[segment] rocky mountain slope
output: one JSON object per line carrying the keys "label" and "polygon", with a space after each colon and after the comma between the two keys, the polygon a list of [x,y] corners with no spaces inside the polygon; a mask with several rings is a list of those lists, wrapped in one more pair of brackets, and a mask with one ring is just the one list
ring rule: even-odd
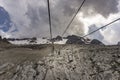
{"label": "rocky mountain slope", "polygon": [[0,47],[0,80],[120,80],[120,47],[118,46],[114,46],[94,45],[75,45],[69,44],[71,45],[54,45],[54,53],[52,50],[52,46],[50,45],[31,45],[31,47],[25,46],[13,46],[9,45],[5,47]]}

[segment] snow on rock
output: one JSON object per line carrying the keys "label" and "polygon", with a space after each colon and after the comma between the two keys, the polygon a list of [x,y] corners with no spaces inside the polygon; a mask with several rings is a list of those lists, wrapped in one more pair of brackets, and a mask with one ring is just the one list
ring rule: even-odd
{"label": "snow on rock", "polygon": [[22,44],[20,45],[24,44],[22,45],[28,44],[49,44],[50,43],[47,39],[43,39],[39,38],[36,40],[36,42],[29,43],[31,42],[29,40],[25,40],[15,41],[10,41],[10,43],[15,44]]}
{"label": "snow on rock", "polygon": [[[23,45],[28,44],[50,44],[51,42],[49,40],[45,39],[38,38],[36,41],[37,42],[30,43],[30,41],[29,40],[25,40],[15,41],[9,41],[10,43],[15,44],[19,44]],[[63,39],[62,41],[57,41],[53,43],[57,44],[65,44],[67,40],[68,39]]]}

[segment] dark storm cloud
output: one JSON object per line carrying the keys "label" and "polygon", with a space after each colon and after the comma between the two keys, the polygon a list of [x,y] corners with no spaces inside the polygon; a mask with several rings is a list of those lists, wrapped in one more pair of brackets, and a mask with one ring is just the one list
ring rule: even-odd
{"label": "dark storm cloud", "polygon": [[[34,8],[29,5],[28,6],[28,10],[26,14],[29,19],[30,19],[31,23],[30,25],[35,27],[39,27],[40,25],[38,24],[40,24],[44,25],[48,23],[48,15],[47,8],[46,7],[42,7]],[[41,27],[42,29],[42,26]]]}
{"label": "dark storm cloud", "polygon": [[[52,14],[53,30],[55,34],[61,35],[69,23],[72,18],[78,7],[78,5],[76,4],[78,4],[77,0],[57,0],[57,2],[55,6],[54,7],[53,6],[51,10]],[[70,27],[70,28],[67,32],[67,34],[73,34],[71,33],[75,32],[75,34],[79,32],[78,31],[74,31],[72,30],[74,32],[70,32],[71,30],[71,29],[77,30],[76,29],[78,30],[79,28],[80,32],[79,30],[80,33],[84,31],[82,27],[80,27],[84,25],[79,21],[78,20],[77,18],[76,18]],[[75,26],[81,26],[79,27],[78,27],[75,29],[74,25]],[[55,19],[57,20],[54,20]]]}
{"label": "dark storm cloud", "polygon": [[73,34],[79,36],[83,36],[85,34],[84,29],[85,31],[84,24],[77,19],[76,18],[73,22],[73,23],[69,29],[68,30],[68,35],[71,34],[72,35]]}
{"label": "dark storm cloud", "polygon": [[30,5],[28,5],[27,9],[28,7],[28,9],[26,13],[27,18],[30,20],[30,25],[29,23],[30,28],[28,29],[30,29],[34,32],[31,33],[35,35],[32,35],[37,37],[38,35],[39,37],[42,36],[49,36],[49,32],[48,34],[49,30],[48,23],[48,12],[46,7],[39,7],[35,8],[37,7],[33,7]]}
{"label": "dark storm cloud", "polygon": [[[113,13],[117,13],[118,11],[117,4],[118,6],[118,0],[87,0],[83,9],[84,13],[84,14],[88,15],[92,15],[93,13],[97,13],[103,15],[104,17],[108,17],[109,15],[109,14]],[[90,10],[93,10],[93,12],[90,12]]]}
{"label": "dark storm cloud", "polygon": [[[105,17],[109,16],[109,14],[113,13],[117,13],[118,11],[117,4],[118,6],[118,0],[86,0],[85,4],[83,5],[82,12],[83,10],[85,15],[86,13],[86,17],[88,15],[92,15],[93,13],[96,14],[98,13],[104,16]],[[58,9],[62,9],[61,12],[62,10],[65,15],[69,15],[69,16],[73,15],[73,14],[75,11],[81,4],[83,0],[59,0],[59,4],[58,2],[56,6],[60,8]]]}
{"label": "dark storm cloud", "polygon": [[[55,14],[52,15],[56,16],[57,21],[58,19],[57,25],[56,23],[56,22],[53,18],[53,24],[55,24],[59,27],[57,28],[58,30],[60,26],[61,28],[61,32],[63,31],[72,18],[72,17],[75,13],[77,9],[78,9],[81,4],[83,0],[58,0],[58,3],[56,3],[55,7],[52,8],[52,12]],[[86,0],[85,4],[83,6],[81,11],[79,12],[83,12],[83,16],[86,17],[91,16],[95,16],[96,14],[100,14],[104,17],[106,18],[111,14],[117,13],[118,11],[117,4],[118,6],[118,0]],[[78,33],[77,29],[78,30],[80,30],[79,33],[80,34],[82,33],[83,34],[85,30],[83,29],[85,29],[83,23],[82,25],[82,21],[78,20],[77,21],[77,17],[75,21],[74,19],[74,21],[69,30],[70,30],[68,34],[72,33],[70,31],[76,32],[75,33],[75,34]],[[76,30],[76,31],[71,30],[76,27],[73,26],[80,26],[73,30]],[[54,13],[55,11],[58,13]],[[65,25],[60,25],[63,24]],[[76,21],[78,22],[75,22]]]}
{"label": "dark storm cloud", "polygon": [[[19,2],[20,3],[11,0],[11,1],[0,0],[0,1],[5,4],[3,5],[8,11],[11,16],[12,19],[14,23],[18,26],[19,34],[16,34],[15,32],[15,36],[19,36],[18,35],[26,37],[29,36],[36,36],[36,37],[41,35],[44,36],[49,35],[48,17],[47,6],[47,0],[18,0]],[[70,21],[75,12],[78,8],[82,2],[84,0],[50,0],[51,9],[52,27],[53,33],[56,37],[56,35],[61,35],[67,26],[67,25]],[[92,16],[96,14],[100,14],[104,16],[105,17],[109,16],[109,14],[113,13],[117,13],[118,11],[117,7],[118,3],[118,0],[86,0],[85,4],[84,4],[82,9],[81,12],[85,13],[82,15],[86,17],[88,16]],[[85,30],[84,25],[76,16],[76,18],[67,32],[67,34],[71,34],[72,33],[80,35],[80,34],[84,35],[83,34]],[[18,3],[17,5],[15,4]]]}

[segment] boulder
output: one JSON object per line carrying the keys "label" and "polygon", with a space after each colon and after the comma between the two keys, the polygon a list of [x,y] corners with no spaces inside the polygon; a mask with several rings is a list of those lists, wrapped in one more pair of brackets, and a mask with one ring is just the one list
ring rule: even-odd
{"label": "boulder", "polygon": [[31,43],[37,43],[36,40],[37,42],[37,38],[36,37],[32,37],[34,38],[31,38],[29,42]]}
{"label": "boulder", "polygon": [[67,39],[68,39],[66,43],[67,44],[85,44],[84,39],[81,37],[74,35],[70,35],[72,36],[68,36]]}
{"label": "boulder", "polygon": [[10,44],[10,42],[5,38],[2,39],[2,37],[0,37],[0,45],[4,44],[2,45]]}
{"label": "boulder", "polygon": [[120,45],[120,43],[119,41],[117,45]]}
{"label": "boulder", "polygon": [[102,42],[96,39],[93,39],[90,43],[90,44],[99,45],[104,45]]}
{"label": "boulder", "polygon": [[50,40],[50,41],[54,42],[63,40],[62,39],[62,37],[61,36],[57,36],[57,37]]}
{"label": "boulder", "polygon": [[0,35],[0,40],[1,42],[2,38]]}

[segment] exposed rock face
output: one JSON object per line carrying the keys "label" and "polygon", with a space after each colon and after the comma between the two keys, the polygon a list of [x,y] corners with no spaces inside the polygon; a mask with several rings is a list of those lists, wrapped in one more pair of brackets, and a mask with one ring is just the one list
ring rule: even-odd
{"label": "exposed rock face", "polygon": [[67,39],[68,39],[66,43],[67,44],[85,44],[85,42],[84,42],[82,37],[77,37],[79,36],[71,35],[73,36],[68,36]]}
{"label": "exposed rock face", "polygon": [[54,38],[51,40],[49,40],[53,42],[57,41],[61,41],[62,39],[62,37],[60,36],[56,36],[58,37]]}
{"label": "exposed rock face", "polygon": [[90,44],[99,45],[105,45],[103,43],[96,39],[93,39],[90,43]]}
{"label": "exposed rock face", "polygon": [[28,39],[29,43],[38,43],[36,42],[37,38],[35,37],[31,38],[29,41]]}
{"label": "exposed rock face", "polygon": [[2,37],[0,35],[0,41],[2,41]]}
{"label": "exposed rock face", "polygon": [[62,40],[62,37],[61,36],[57,36],[56,39],[56,40],[60,41],[58,40]]}
{"label": "exposed rock face", "polygon": [[120,45],[120,42],[118,42],[118,45]]}
{"label": "exposed rock face", "polygon": [[2,38],[0,35],[0,40],[1,42]]}
{"label": "exposed rock face", "polygon": [[5,44],[3,43],[8,44],[10,44],[6,38],[1,39],[3,38],[0,36],[0,44]]}
{"label": "exposed rock face", "polygon": [[35,37],[31,38],[20,38],[22,39],[18,38],[9,38],[6,40],[11,41],[17,41],[28,40],[28,41],[31,40],[37,40],[37,38]]}
{"label": "exposed rock face", "polygon": [[[22,60],[22,58],[18,59],[18,63],[16,64],[15,64],[13,59],[11,55],[11,57],[4,59],[4,60],[0,65],[0,80],[120,80],[120,47],[116,46],[93,46],[86,45],[88,46],[70,45],[62,45],[60,46],[55,46],[55,50],[52,54],[49,50],[48,53],[49,55],[45,57],[38,59],[40,58],[35,57],[32,51],[31,49],[31,53],[28,53],[29,55],[32,54],[30,58],[29,58],[27,54],[25,53],[24,57],[28,57]],[[0,56],[4,57],[6,55],[2,56],[2,53],[4,53],[4,51],[0,51]],[[40,51],[43,53],[43,52],[41,49]],[[20,50],[21,52],[21,49],[17,49]],[[15,57],[14,54],[13,56]],[[12,55],[12,53],[10,54]],[[33,55],[34,57],[32,57]],[[0,61],[2,61],[1,59]],[[17,61],[17,58],[16,59]]]}
{"label": "exposed rock face", "polygon": [[74,35],[70,36],[68,36],[67,39],[68,39],[66,43],[67,44],[88,44],[92,45],[90,44],[97,45],[105,45],[103,43],[96,39],[93,39],[91,42],[87,39],[85,39],[81,37]]}

